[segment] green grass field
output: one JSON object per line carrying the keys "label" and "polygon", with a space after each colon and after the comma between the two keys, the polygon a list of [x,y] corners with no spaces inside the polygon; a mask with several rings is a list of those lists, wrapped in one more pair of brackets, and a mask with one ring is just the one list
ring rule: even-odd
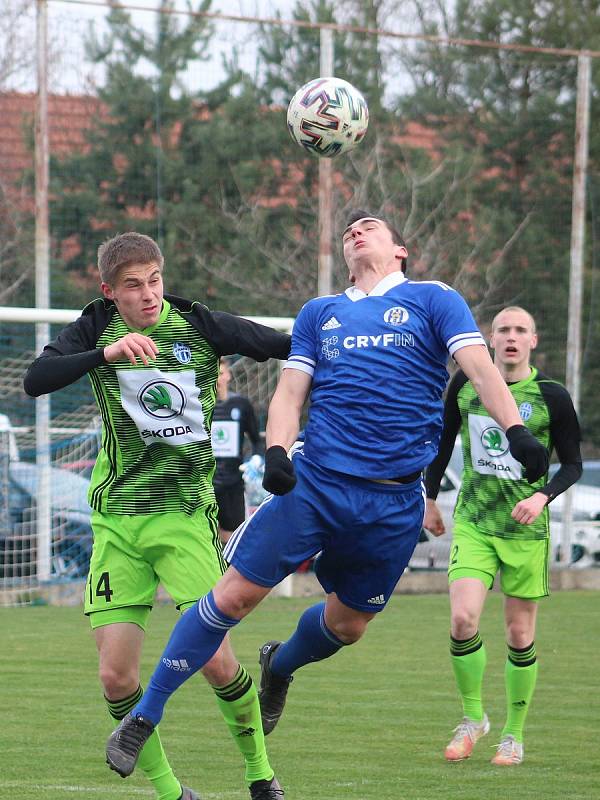
{"label": "green grass field", "polygon": [[[600,797],[600,773],[597,749],[600,714],[598,683],[600,592],[562,592],[541,604],[537,642],[540,667],[538,686],[528,721],[525,764],[515,768],[496,768],[489,763],[504,719],[503,673],[505,650],[501,619],[501,597],[491,594],[481,628],[489,654],[484,691],[493,730],[466,763],[446,765],[442,751],[460,714],[448,657],[448,599],[443,595],[395,596],[386,611],[372,623],[365,640],[325,662],[302,669],[292,686],[285,715],[268,741],[271,760],[289,800],[470,800],[494,797],[515,800],[593,800]],[[111,728],[96,675],[96,650],[85,619],[78,608],[35,607],[0,610],[1,647],[0,658],[0,798],[56,800],[75,797],[100,800],[154,796],[141,772],[124,781],[104,765],[104,745]],[[201,677],[195,677],[171,700],[161,727],[164,744],[179,777],[205,799],[241,800],[247,798],[240,759],[218,715],[213,697]],[[288,637],[301,610],[313,600],[270,598],[233,633],[239,659],[258,677],[257,650],[265,639]],[[148,676],[176,617],[169,606],[154,610],[145,649],[144,681]]]}

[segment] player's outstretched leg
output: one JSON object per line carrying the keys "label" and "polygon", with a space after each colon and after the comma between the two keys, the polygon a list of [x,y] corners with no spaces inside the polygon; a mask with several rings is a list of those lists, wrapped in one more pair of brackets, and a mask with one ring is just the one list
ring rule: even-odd
{"label": "player's outstretched leg", "polygon": [[304,665],[325,659],[333,655],[345,644],[325,624],[325,603],[319,603],[305,610],[299,619],[296,630],[288,640],[282,643],[275,641],[268,642],[261,648],[259,660],[261,667],[261,681],[259,695],[263,725],[265,736],[273,730],[282,714],[288,689],[292,679],[292,673]]}
{"label": "player's outstretched leg", "polygon": [[270,668],[270,663],[274,654],[282,643],[278,641],[270,641],[261,646],[259,657],[261,672],[259,695],[263,731],[266,736],[275,728],[282,714],[285,704],[289,686],[294,676],[280,676],[273,674]]}
{"label": "player's outstretched leg", "polygon": [[150,680],[147,690],[139,702],[125,718],[109,738],[106,750],[107,763],[124,777],[132,773],[142,748],[160,721],[166,703],[171,695],[187,680],[204,666],[218,650],[228,630],[238,624],[239,620],[227,617],[218,610],[211,592],[179,618],[160,660]]}

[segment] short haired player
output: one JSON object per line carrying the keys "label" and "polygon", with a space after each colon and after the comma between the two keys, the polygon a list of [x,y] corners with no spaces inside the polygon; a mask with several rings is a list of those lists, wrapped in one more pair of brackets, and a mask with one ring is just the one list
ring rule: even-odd
{"label": "short haired player", "polygon": [[[536,481],[547,469],[547,451],[523,426],[512,396],[490,358],[483,339],[464,300],[452,288],[435,281],[414,282],[404,276],[408,251],[402,239],[382,217],[360,210],[351,216],[341,238],[352,286],[341,294],[312,299],[301,309],[294,326],[291,353],[269,408],[264,486],[272,494],[230,539],[224,553],[231,567],[193,612],[178,621],[143,699],[121,725],[130,734],[160,721],[167,698],[218,649],[224,634],[255,608],[276,584],[317,552],[316,573],[328,597],[304,612],[293,635],[285,643],[269,642],[261,649],[261,708],[265,734],[271,731],[279,719],[293,672],[304,665],[324,659],[361,638],[370,620],[384,609],[411,555],[420,532],[425,500],[420,473],[436,455],[449,353],[475,382],[488,410],[510,437],[512,453],[523,462],[530,478]],[[311,403],[303,446],[289,458],[287,452],[298,435],[301,412],[308,397]],[[124,751],[113,734],[107,745],[108,760],[135,762],[136,754]],[[191,673],[176,672],[167,666],[170,659],[185,659]]]}
{"label": "short haired player", "polygon": [[[220,356],[239,352],[261,361],[271,357],[286,358],[290,338],[269,328],[163,293],[163,256],[157,243],[148,236],[128,231],[101,244],[97,255],[103,298],[90,303],[75,322],[63,329],[28,369],[24,383],[26,392],[35,397],[61,388],[88,374],[102,418],[102,446],[91,478],[90,499],[94,540],[85,598],[85,613],[89,616],[98,649],[100,677],[110,715],[120,721],[141,698],[140,661],[145,629],[159,581],[171,596],[179,610],[185,611],[210,589],[225,569],[217,529],[217,509],[211,480],[215,465],[210,436]],[[202,670],[215,692],[218,706],[246,762],[246,778],[253,800],[273,800],[283,795],[269,764],[260,727],[260,711],[255,687],[225,640]],[[159,800],[197,800],[197,794],[179,783],[165,755],[157,730],[152,733],[139,760]]]}
{"label": "short haired player", "polygon": [[447,760],[458,761],[469,757],[475,744],[491,727],[482,705],[482,683],[486,662],[486,650],[479,632],[479,622],[487,594],[499,572],[501,589],[505,596],[504,613],[508,653],[505,668],[507,716],[492,763],[501,766],[517,765],[523,761],[523,729],[535,687],[538,669],[535,640],[538,600],[548,595],[549,541],[548,503],[581,477],[580,431],[576,414],[567,390],[530,365],[530,354],[537,344],[535,321],[525,309],[512,306],[502,310],[493,319],[490,343],[495,363],[517,405],[523,423],[550,451],[555,450],[561,466],[550,480],[545,473],[532,483],[527,480],[520,463],[511,456],[506,438],[481,403],[474,385],[463,371],[457,372],[449,385],[444,410],[444,423],[439,452],[426,472],[427,507],[424,525],[436,535],[444,534],[445,526],[435,500],[457,436],[461,433],[464,461],[461,487],[454,514],[453,540],[449,566],[451,617],[450,654],[464,715],[444,753]]}

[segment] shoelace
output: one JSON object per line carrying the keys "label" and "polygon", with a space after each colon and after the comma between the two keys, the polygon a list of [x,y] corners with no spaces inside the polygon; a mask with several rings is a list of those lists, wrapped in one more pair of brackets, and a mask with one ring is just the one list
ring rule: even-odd
{"label": "shoelace", "polygon": [[284,797],[284,792],[282,789],[278,789],[269,787],[265,787],[264,789],[259,790],[259,792],[254,795],[253,800],[275,800],[280,797]]}
{"label": "shoelace", "polygon": [[461,739],[467,736],[472,739],[472,723],[464,722],[464,721],[458,724],[453,732],[455,733],[454,739]]}
{"label": "shoelace", "polygon": [[495,746],[497,750],[498,755],[508,758],[514,758],[519,756],[518,749],[514,740],[510,739],[505,739],[499,743]]}
{"label": "shoelace", "polygon": [[152,731],[151,726],[137,719],[130,719],[126,724],[119,732],[119,741],[123,750],[129,755],[133,755],[138,751],[139,747],[145,743]]}

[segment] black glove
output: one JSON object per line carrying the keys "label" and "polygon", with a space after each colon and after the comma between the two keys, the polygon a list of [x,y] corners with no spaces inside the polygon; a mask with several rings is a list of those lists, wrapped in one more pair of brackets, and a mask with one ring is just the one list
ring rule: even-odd
{"label": "black glove", "polygon": [[548,472],[549,464],[549,455],[547,450],[524,425],[514,425],[507,429],[506,434],[509,444],[509,448],[511,455],[525,467],[525,477],[530,484],[534,483]]}
{"label": "black glove", "polygon": [[294,468],[292,462],[287,456],[286,450],[281,446],[275,445],[268,448],[265,453],[265,466],[262,484],[265,490],[275,495],[284,495],[293,489],[297,481]]}

